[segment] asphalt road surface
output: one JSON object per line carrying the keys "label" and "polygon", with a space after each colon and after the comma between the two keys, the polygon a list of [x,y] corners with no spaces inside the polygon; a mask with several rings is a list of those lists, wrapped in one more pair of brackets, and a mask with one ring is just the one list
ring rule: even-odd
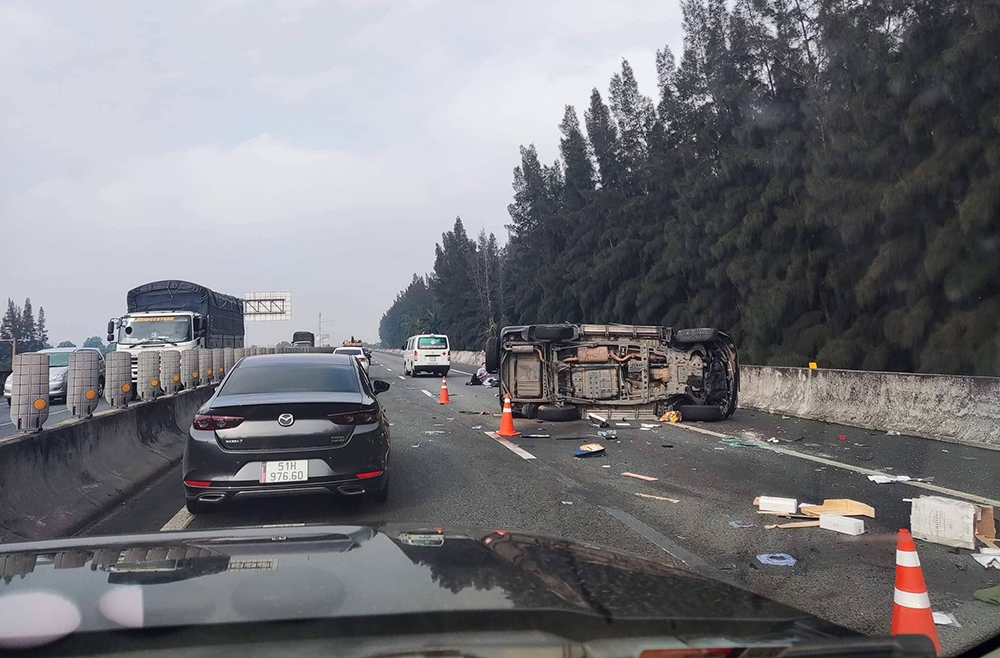
{"label": "asphalt road surface", "polygon": [[[380,524],[388,521],[501,528],[569,537],[668,561],[733,583],[867,634],[888,634],[892,609],[896,530],[909,527],[909,499],[926,493],[1000,504],[1000,452],[741,410],[730,420],[718,423],[617,427],[618,440],[600,440],[588,422],[550,423],[519,419],[514,423],[522,433],[549,434],[549,438],[518,438],[504,444],[486,434],[500,423],[496,389],[463,386],[473,368],[457,366],[450,377],[451,406],[437,405],[440,379],[403,377],[401,359],[379,353],[370,376],[392,382],[392,389],[380,396],[392,424],[392,493],[384,506],[321,497],[246,502],[192,518],[183,507],[180,465],[82,532],[89,535],[290,523]],[[950,654],[1000,632],[998,608],[973,599],[972,591],[998,584],[1000,571],[983,569],[964,551],[918,541],[918,549],[934,610],[954,613],[963,628],[938,627],[944,650]],[[762,494],[797,498],[801,502],[821,503],[825,498],[852,498],[874,506],[876,519],[864,519],[866,534],[854,538],[817,528],[765,529],[776,517],[757,515],[752,499]],[[935,478],[929,483],[874,484],[866,475],[873,472]],[[605,457],[582,459],[572,456],[576,445],[597,439],[607,448]],[[795,566],[769,566],[757,561],[757,554],[784,552],[797,559]],[[721,442],[726,437],[778,440],[767,447],[737,447]],[[652,482],[621,475],[624,471],[657,478]]]}
{"label": "asphalt road surface", "polygon": [[[51,404],[49,411],[49,418],[44,424],[44,428],[49,429],[57,424],[65,421],[71,419],[70,411],[65,404]],[[9,413],[10,408],[7,404],[5,399],[0,400],[0,438],[11,436],[17,433],[15,424],[11,422]],[[103,398],[99,400],[97,411],[109,408],[109,404]]]}

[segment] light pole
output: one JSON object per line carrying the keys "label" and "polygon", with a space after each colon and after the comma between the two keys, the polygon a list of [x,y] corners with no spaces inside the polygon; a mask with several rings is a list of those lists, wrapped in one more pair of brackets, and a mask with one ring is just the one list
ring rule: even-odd
{"label": "light pole", "polygon": [[321,344],[323,340],[329,340],[329,334],[323,334],[323,324],[331,324],[335,323],[335,320],[328,320],[324,321],[322,318],[322,313],[320,312],[318,316],[318,326],[317,339]]}

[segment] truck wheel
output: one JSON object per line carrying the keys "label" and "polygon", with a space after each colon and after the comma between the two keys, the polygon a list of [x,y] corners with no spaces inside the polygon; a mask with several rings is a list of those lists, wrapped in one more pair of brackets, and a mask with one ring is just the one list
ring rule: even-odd
{"label": "truck wheel", "polygon": [[537,418],[544,421],[559,422],[578,420],[580,416],[578,408],[570,405],[565,406],[545,405],[540,405],[537,409]]}
{"label": "truck wheel", "polygon": [[682,421],[715,421],[722,420],[723,415],[721,410],[718,406],[712,405],[680,405],[677,410],[681,413]]}
{"label": "truck wheel", "polygon": [[716,328],[695,328],[693,329],[682,329],[677,331],[674,335],[676,341],[682,343],[695,343],[714,342],[719,340],[719,334]]}
{"label": "truck wheel", "polygon": [[530,335],[534,338],[540,340],[568,340],[573,339],[576,335],[576,326],[568,324],[543,324],[541,325],[535,325],[530,328]]}
{"label": "truck wheel", "polygon": [[489,337],[486,342],[485,349],[485,365],[487,372],[492,373],[498,372],[500,367],[500,346],[498,337]]}

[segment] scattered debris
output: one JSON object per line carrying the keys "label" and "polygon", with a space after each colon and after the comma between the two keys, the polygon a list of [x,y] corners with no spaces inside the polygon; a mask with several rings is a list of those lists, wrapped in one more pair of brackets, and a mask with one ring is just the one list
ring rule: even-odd
{"label": "scattered debris", "polygon": [[979,536],[992,541],[996,539],[993,507],[937,496],[924,495],[911,501],[911,531],[914,538],[942,545],[965,548],[971,550],[975,550],[975,539]]}
{"label": "scattered debris", "polygon": [[877,474],[875,475],[869,475],[868,479],[879,484],[882,484],[896,482],[908,482],[912,481],[917,482],[930,482],[934,480],[934,477],[916,478],[904,475],[895,475]]}
{"label": "scattered debris", "polygon": [[790,417],[788,416],[783,415],[782,414],[781,419],[785,420],[783,419],[787,419]]}
{"label": "scattered debris", "polygon": [[601,444],[595,443],[591,443],[587,444],[583,444],[574,450],[574,456],[583,458],[599,456],[605,454],[605,449]]}
{"label": "scattered debris", "polygon": [[777,438],[773,437],[772,437],[767,440],[770,443],[779,443],[779,441]]}
{"label": "scattered debris", "polygon": [[894,436],[899,436],[900,434],[900,432],[892,430],[890,430],[886,432],[887,435]]}
{"label": "scattered debris", "polygon": [[679,411],[668,411],[659,417],[659,421],[664,422],[674,423],[681,422],[682,416]]}
{"label": "scattered debris", "polygon": [[601,467],[603,468],[609,468],[607,469],[611,468],[611,465],[608,465],[606,464]]}
{"label": "scattered debris", "polygon": [[621,475],[638,479],[645,481],[657,481],[659,478],[639,474],[628,472],[622,472]]}
{"label": "scattered debris", "polygon": [[473,426],[472,429],[477,430],[481,430],[483,426],[481,425],[476,425],[478,426]]}
{"label": "scattered debris", "polygon": [[1000,586],[991,587],[977,590],[972,594],[978,600],[996,605],[1000,605]]}
{"label": "scattered debris", "polygon": [[776,512],[786,514],[795,514],[798,510],[798,505],[796,499],[767,496],[760,496],[754,500],[754,505],[758,507],[761,512]]}
{"label": "scattered debris", "polygon": [[994,538],[988,537],[977,533],[975,538],[984,543],[988,547],[992,549],[997,549],[999,548]]}
{"label": "scattered debris", "polygon": [[765,529],[769,530],[774,529],[786,529],[808,527],[820,527],[820,521],[814,521],[810,520],[808,521],[802,521],[790,522],[779,524],[773,524],[765,525]]}
{"label": "scattered debris", "polygon": [[573,505],[573,502],[571,501],[562,501],[560,502],[564,505]]}
{"label": "scattered debris", "polygon": [[841,434],[839,435],[838,436],[838,440],[842,441],[846,441],[846,435],[842,434]]}
{"label": "scattered debris", "polygon": [[603,430],[598,432],[598,435],[603,438],[617,438],[617,430]]}
{"label": "scattered debris", "polygon": [[419,448],[420,446],[420,444],[415,444],[411,445],[411,448]]}
{"label": "scattered debris", "polygon": [[654,429],[660,427],[660,426],[656,424],[642,423],[641,422],[640,427],[643,429]]}
{"label": "scattered debris", "polygon": [[758,443],[754,441],[732,437],[727,437],[719,440],[719,442],[734,447],[757,447]]}
{"label": "scattered debris", "polygon": [[755,524],[742,522],[735,520],[729,520],[729,525],[734,528],[748,528],[755,527]]}
{"label": "scattered debris", "polygon": [[793,566],[797,562],[795,558],[785,553],[769,553],[757,555],[757,560],[763,564],[777,566]]}
{"label": "scattered debris", "polygon": [[651,494],[639,493],[637,492],[635,495],[640,497],[671,502],[674,503],[679,503],[680,500]]}
{"label": "scattered debris", "polygon": [[616,427],[631,427],[631,424],[627,422],[617,422],[619,423],[615,423]]}
{"label": "scattered debris", "polygon": [[953,614],[948,612],[933,612],[932,615],[935,625],[950,626],[958,628],[962,628],[962,626]]}
{"label": "scattered debris", "polygon": [[864,534],[864,521],[860,519],[837,514],[827,513],[819,515],[819,526],[820,528],[853,536]]}
{"label": "scattered debris", "polygon": [[970,556],[986,569],[1000,569],[1000,549],[987,548],[981,548],[979,553],[974,553]]}
{"label": "scattered debris", "polygon": [[445,434],[445,432],[440,430],[430,430],[422,432],[426,435],[440,435]]}
{"label": "scattered debris", "polygon": [[665,443],[660,445],[662,446],[660,447],[667,448],[672,448],[675,446],[672,444]]}
{"label": "scattered debris", "polygon": [[588,419],[593,423],[595,427],[605,428],[609,427],[607,418],[598,415],[593,413],[588,413]]}
{"label": "scattered debris", "polygon": [[520,438],[550,438],[550,434],[522,434]]}
{"label": "scattered debris", "polygon": [[870,518],[875,518],[875,509],[867,504],[849,499],[825,499],[822,505],[803,507],[801,510],[802,514],[813,517],[820,517],[826,514],[838,514],[842,516],[866,516]]}
{"label": "scattered debris", "polygon": [[855,442],[853,445],[857,447],[869,447],[868,444],[863,443],[859,443]]}
{"label": "scattered debris", "polygon": [[950,451],[947,449],[942,449],[941,452],[945,453],[949,453]]}

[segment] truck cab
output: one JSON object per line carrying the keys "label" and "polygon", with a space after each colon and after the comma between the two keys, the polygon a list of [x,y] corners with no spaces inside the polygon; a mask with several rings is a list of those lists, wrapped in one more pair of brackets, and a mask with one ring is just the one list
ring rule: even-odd
{"label": "truck cab", "polygon": [[123,351],[131,354],[133,382],[137,379],[138,367],[138,354],[147,350],[164,350],[169,349],[181,351],[197,347],[204,347],[204,339],[207,331],[206,320],[202,315],[186,311],[170,312],[148,311],[130,313],[109,322],[107,340],[116,343],[116,351]]}

